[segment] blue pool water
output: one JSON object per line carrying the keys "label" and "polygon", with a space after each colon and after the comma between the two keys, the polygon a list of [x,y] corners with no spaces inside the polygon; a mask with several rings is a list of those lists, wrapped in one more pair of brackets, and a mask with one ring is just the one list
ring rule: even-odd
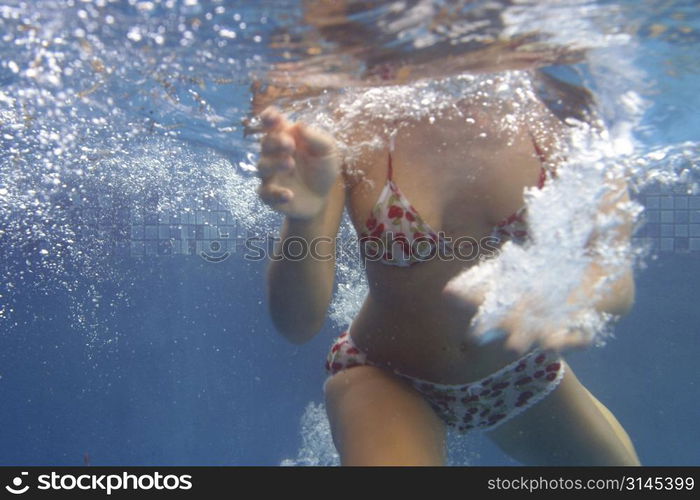
{"label": "blue pool water", "polygon": [[[249,230],[273,230],[279,219],[254,205],[255,139],[244,136],[241,120],[249,110],[249,84],[267,63],[280,56],[267,41],[295,19],[296,2],[194,1],[129,1],[21,2],[0,0],[0,336],[0,465],[306,465],[336,463],[322,409],[323,360],[339,325],[330,318],[317,338],[302,346],[291,345],[274,332],[265,303],[265,261],[244,259],[240,243]],[[644,158],[643,187],[633,196],[647,208],[636,238],[651,245],[651,254],[637,273],[637,298],[633,312],[619,322],[606,346],[572,354],[567,359],[586,386],[613,411],[633,439],[643,463],[651,465],[699,465],[696,426],[700,377],[698,373],[700,311],[696,308],[700,267],[700,193],[691,189],[698,180],[699,83],[700,9],[695,2],[580,2],[623,9],[619,31],[630,36],[624,52],[638,75],[619,81],[592,73],[587,83],[613,111],[627,90],[638,92],[647,104],[632,126],[639,158]],[[482,436],[451,437],[451,464],[504,465],[514,464]],[[665,183],[649,181],[673,170]]]}

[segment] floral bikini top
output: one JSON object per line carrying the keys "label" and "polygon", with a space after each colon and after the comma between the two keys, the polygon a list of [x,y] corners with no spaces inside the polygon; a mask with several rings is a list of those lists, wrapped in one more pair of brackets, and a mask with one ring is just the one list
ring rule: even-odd
{"label": "floral bikini top", "polygon": [[[394,182],[392,178],[392,158],[389,152],[387,181],[360,234],[359,243],[363,257],[368,260],[378,261],[384,264],[405,267],[431,259],[438,255],[450,255],[454,253],[453,243],[441,233],[434,231],[422,218]],[[502,240],[511,240],[522,242],[527,238],[526,205],[502,220],[494,226],[490,235],[494,251]],[[535,143],[535,148],[542,163],[538,184],[538,189],[543,187],[547,177],[543,153]]]}

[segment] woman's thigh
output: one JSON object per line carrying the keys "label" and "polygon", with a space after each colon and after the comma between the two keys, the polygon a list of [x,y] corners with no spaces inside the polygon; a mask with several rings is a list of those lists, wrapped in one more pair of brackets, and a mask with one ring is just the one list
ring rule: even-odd
{"label": "woman's thigh", "polygon": [[492,440],[513,458],[526,465],[638,465],[639,461],[633,446],[627,434],[611,412],[582,385],[568,365],[566,365],[566,372],[558,388],[540,402],[489,433]]}
{"label": "woman's thigh", "polygon": [[445,429],[443,423],[420,394],[402,380],[382,369],[370,366],[359,366],[339,372],[327,381],[325,386],[326,404],[334,442],[339,452],[342,465],[440,465],[444,463],[445,449]]}

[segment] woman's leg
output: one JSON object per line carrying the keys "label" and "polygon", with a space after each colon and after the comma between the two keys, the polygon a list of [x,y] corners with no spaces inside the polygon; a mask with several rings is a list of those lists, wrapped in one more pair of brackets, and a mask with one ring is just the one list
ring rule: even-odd
{"label": "woman's leg", "polygon": [[386,371],[372,366],[358,366],[341,371],[328,380],[325,386],[326,404],[334,442],[340,454],[342,465],[442,465],[445,460],[445,429],[444,424],[420,394],[405,382]]}
{"label": "woman's leg", "polygon": [[639,465],[639,460],[629,437],[612,413],[581,384],[567,364],[566,371],[559,387],[544,399],[522,413],[488,433],[496,444],[513,458],[526,465]]}

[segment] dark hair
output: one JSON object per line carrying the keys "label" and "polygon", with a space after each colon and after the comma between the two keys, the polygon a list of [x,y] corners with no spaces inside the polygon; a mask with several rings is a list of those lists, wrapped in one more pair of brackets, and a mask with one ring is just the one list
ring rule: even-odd
{"label": "dark hair", "polygon": [[595,109],[595,100],[593,94],[581,84],[576,84],[568,81],[564,78],[578,77],[566,67],[539,68],[535,73],[534,89],[539,98],[545,103],[552,113],[562,121],[572,118],[579,121],[594,123],[598,118]]}

